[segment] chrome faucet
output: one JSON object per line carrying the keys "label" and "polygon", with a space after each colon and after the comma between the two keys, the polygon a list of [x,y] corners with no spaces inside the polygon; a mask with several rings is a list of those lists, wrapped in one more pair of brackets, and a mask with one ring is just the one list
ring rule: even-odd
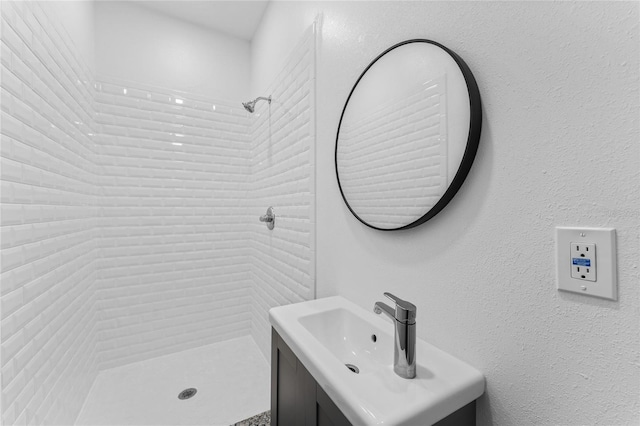
{"label": "chrome faucet", "polygon": [[384,313],[394,320],[395,329],[394,338],[394,372],[401,377],[408,379],[416,378],[416,313],[417,309],[415,305],[409,302],[399,298],[385,291],[384,295],[395,303],[395,309],[382,302],[375,302],[373,311],[377,314]]}

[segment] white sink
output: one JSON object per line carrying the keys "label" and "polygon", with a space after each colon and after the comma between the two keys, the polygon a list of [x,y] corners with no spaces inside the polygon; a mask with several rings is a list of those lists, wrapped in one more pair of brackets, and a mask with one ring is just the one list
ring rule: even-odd
{"label": "white sink", "polygon": [[[417,378],[404,380],[393,372],[393,327],[391,321],[366,310],[339,296],[272,308],[269,313],[271,324],[351,423],[355,425],[430,425],[440,420],[481,396],[484,391],[484,376],[478,370],[418,338],[416,349],[417,367]],[[349,369],[344,364],[354,364],[359,370],[358,375]],[[420,328],[420,316],[416,321]]]}
{"label": "white sink", "polygon": [[[345,364],[351,364],[357,366],[360,374],[370,374],[381,369],[385,369],[393,363],[393,336],[376,328],[370,323],[343,307],[337,307],[313,314],[303,316],[299,318],[300,324],[332,354],[336,359],[340,360]],[[376,342],[372,342],[374,334]]]}

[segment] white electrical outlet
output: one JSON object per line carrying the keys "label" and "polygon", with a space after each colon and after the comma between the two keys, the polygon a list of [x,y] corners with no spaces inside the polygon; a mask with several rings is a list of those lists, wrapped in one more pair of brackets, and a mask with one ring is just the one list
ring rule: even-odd
{"label": "white electrical outlet", "polygon": [[577,279],[595,282],[596,280],[596,245],[594,244],[575,242],[570,243],[571,273],[571,277]]}
{"label": "white electrical outlet", "polygon": [[616,247],[615,228],[594,228],[556,227],[556,271],[557,289],[613,300],[617,300],[617,282]]}

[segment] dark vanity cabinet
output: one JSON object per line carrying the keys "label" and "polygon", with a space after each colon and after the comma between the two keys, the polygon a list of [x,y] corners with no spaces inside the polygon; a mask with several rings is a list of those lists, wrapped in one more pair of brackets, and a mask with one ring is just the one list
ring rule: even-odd
{"label": "dark vanity cabinet", "polygon": [[[271,373],[271,426],[347,426],[351,424],[329,397],[275,330],[272,330]],[[475,426],[475,400],[440,421],[432,426]]]}
{"label": "dark vanity cabinet", "polygon": [[312,376],[282,339],[276,331],[272,329],[271,378],[271,426],[278,426],[347,426],[351,424],[318,384]]}

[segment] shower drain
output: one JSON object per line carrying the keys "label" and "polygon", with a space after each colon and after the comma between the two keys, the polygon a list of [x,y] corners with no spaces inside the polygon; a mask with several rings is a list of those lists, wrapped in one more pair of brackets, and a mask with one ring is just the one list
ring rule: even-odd
{"label": "shower drain", "polygon": [[354,373],[358,374],[359,372],[359,368],[356,366],[352,364],[345,364],[348,369]]}
{"label": "shower drain", "polygon": [[178,397],[181,401],[182,400],[188,399],[192,397],[197,393],[197,389],[195,388],[190,388],[183,390],[178,396]]}

